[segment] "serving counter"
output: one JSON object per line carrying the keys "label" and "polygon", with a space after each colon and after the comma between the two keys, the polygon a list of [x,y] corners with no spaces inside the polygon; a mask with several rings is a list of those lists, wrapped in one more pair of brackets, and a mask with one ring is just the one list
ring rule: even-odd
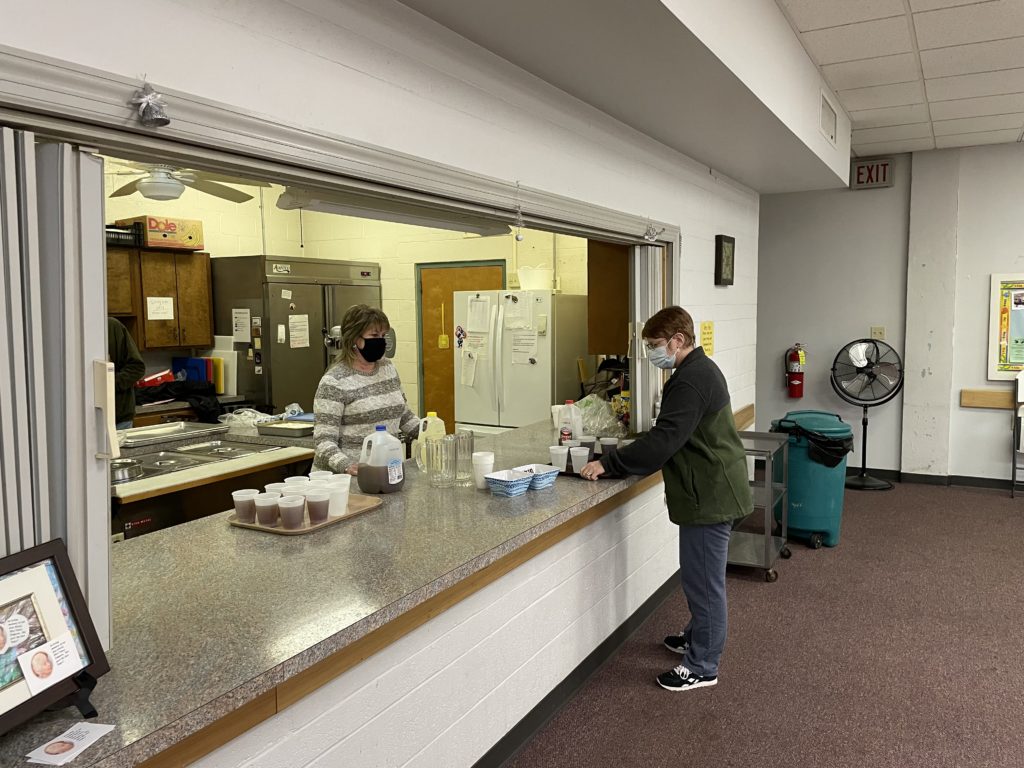
{"label": "serving counter", "polygon": [[[112,550],[113,648],[108,654],[113,672],[102,678],[93,697],[101,723],[115,724],[116,729],[75,761],[76,765],[110,767],[187,765],[254,726],[280,728],[281,718],[311,693],[348,680],[354,669],[370,679],[390,669],[374,655],[417,632],[432,632],[458,614],[448,609],[482,599],[481,610],[532,584],[543,553],[566,571],[546,588],[586,614],[595,625],[561,637],[576,651],[595,646],[674,572],[675,546],[664,510],[659,476],[589,482],[561,477],[552,488],[508,500],[471,488],[431,489],[412,461],[406,463],[406,488],[385,498],[381,509],[304,537],[280,537],[228,526],[227,512],[117,544]],[[545,459],[552,436],[550,426],[545,424],[478,439],[477,449],[495,450],[497,469]],[[67,710],[37,719],[2,738],[0,764],[15,765],[25,753],[74,724]],[[241,757],[213,755],[201,765],[236,765]],[[548,690],[538,690],[534,696],[515,695],[519,707],[528,707]],[[548,643],[547,631],[532,623],[535,642]],[[499,738],[512,724],[491,724]],[[588,583],[602,584],[609,582],[584,598]],[[624,589],[627,597],[599,607]],[[346,765],[375,764],[369,756],[366,762],[343,760]],[[594,552],[578,563],[582,550]]]}

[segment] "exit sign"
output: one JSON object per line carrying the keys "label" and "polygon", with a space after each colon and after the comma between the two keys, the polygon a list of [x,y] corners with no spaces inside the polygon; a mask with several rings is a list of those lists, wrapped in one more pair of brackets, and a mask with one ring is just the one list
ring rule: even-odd
{"label": "exit sign", "polygon": [[890,187],[894,185],[892,158],[876,158],[865,160],[856,160],[851,163],[850,189],[856,189]]}

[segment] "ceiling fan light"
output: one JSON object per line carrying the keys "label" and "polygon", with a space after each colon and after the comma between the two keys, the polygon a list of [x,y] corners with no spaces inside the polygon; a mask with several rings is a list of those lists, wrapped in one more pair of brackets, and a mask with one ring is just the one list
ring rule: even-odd
{"label": "ceiling fan light", "polygon": [[137,183],[137,189],[144,198],[161,201],[172,200],[179,198],[186,187],[180,181],[168,176],[155,176],[142,179]]}

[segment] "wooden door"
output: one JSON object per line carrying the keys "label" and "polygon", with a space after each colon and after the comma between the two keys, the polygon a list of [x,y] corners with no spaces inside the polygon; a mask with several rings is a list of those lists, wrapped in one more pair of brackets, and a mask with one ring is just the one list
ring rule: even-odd
{"label": "wooden door", "polygon": [[588,314],[588,355],[628,355],[628,327],[630,315],[630,246],[589,240],[587,258]]}
{"label": "wooden door", "polygon": [[106,254],[108,315],[131,315],[135,314],[133,267],[135,251],[121,248],[108,248]]}
{"label": "wooden door", "polygon": [[[423,400],[419,407],[423,416],[428,410],[435,411],[444,419],[449,431],[453,431],[455,422],[454,391],[454,349],[456,345],[452,300],[454,291],[482,290],[499,290],[504,288],[504,262],[449,265],[422,265],[419,270],[420,285],[419,304],[420,322],[421,376]],[[443,333],[449,337],[449,347],[445,349],[439,346],[439,337]],[[444,325],[440,322],[444,306]]]}
{"label": "wooden door", "polygon": [[176,253],[177,300],[179,312],[179,338],[181,346],[196,347],[209,347],[213,345],[212,298],[209,253]]}
{"label": "wooden door", "polygon": [[[177,287],[175,256],[174,252],[142,251],[140,255],[140,267],[142,290],[143,335],[145,348],[179,347]],[[150,299],[169,299],[173,319],[152,319],[154,304]],[[160,301],[161,307],[167,304]]]}

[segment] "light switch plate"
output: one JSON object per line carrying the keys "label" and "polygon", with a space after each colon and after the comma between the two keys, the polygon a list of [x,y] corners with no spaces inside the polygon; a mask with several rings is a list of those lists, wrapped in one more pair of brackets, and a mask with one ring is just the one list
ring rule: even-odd
{"label": "light switch plate", "polygon": [[885,327],[883,326],[871,326],[870,333],[870,338],[877,340],[885,340],[886,336]]}
{"label": "light switch plate", "polygon": [[508,275],[506,280],[508,289],[511,290],[519,289],[520,285],[517,275]]}

